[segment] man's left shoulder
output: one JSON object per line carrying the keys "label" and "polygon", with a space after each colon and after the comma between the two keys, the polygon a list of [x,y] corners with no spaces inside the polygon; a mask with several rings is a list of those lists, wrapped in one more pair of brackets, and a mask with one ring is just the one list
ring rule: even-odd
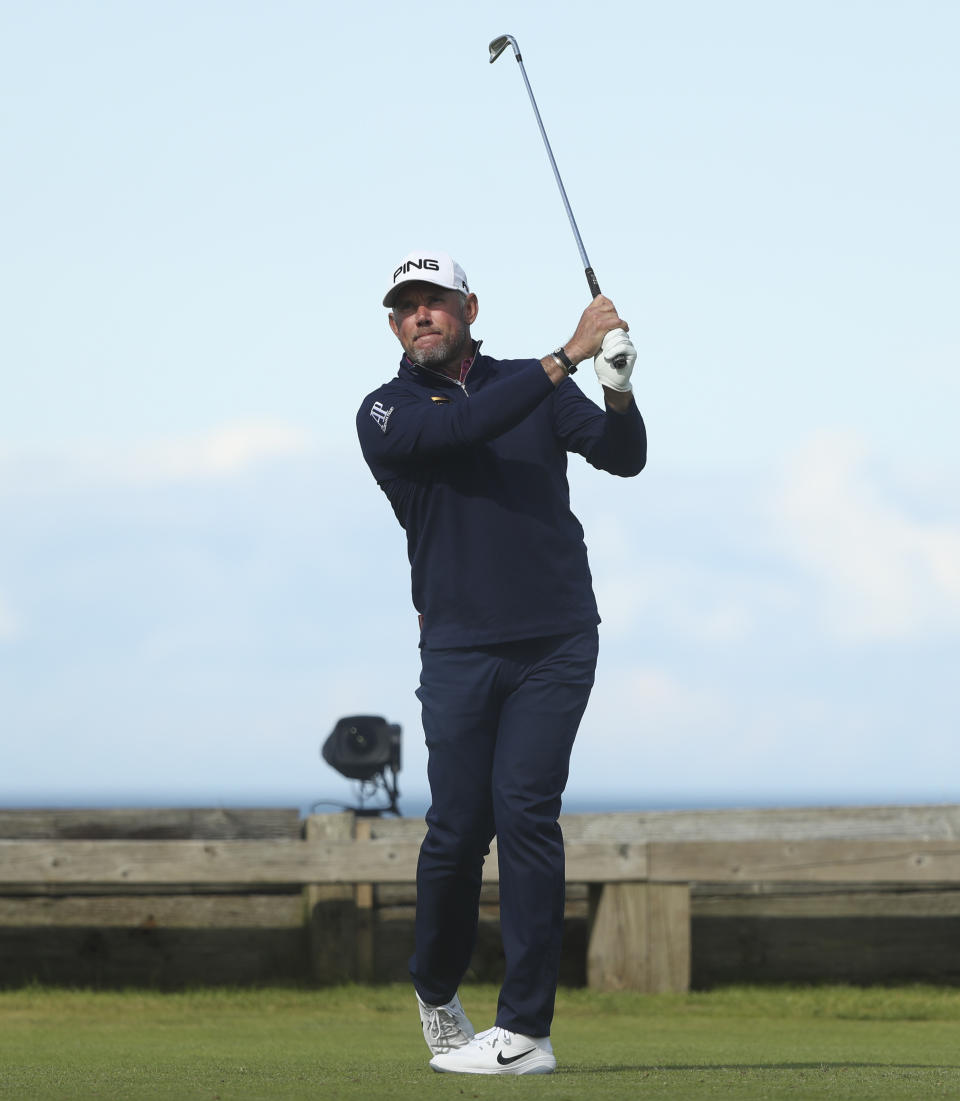
{"label": "man's left shoulder", "polygon": [[534,362],[540,362],[533,357],[523,358],[498,359],[485,355],[478,356],[473,368],[474,373],[490,379],[501,378],[527,368]]}
{"label": "man's left shoulder", "polygon": [[538,358],[533,356],[523,357],[515,357],[500,359],[485,355],[479,355],[477,362],[491,365],[495,369],[507,370],[514,371],[530,365],[535,360],[539,362]]}

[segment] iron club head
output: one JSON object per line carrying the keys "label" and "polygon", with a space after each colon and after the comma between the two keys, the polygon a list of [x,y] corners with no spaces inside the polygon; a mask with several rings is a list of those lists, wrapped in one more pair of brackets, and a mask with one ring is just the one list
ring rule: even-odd
{"label": "iron club head", "polygon": [[489,47],[490,56],[489,60],[491,64],[504,52],[508,45],[512,46],[514,52],[518,59],[520,57],[518,45],[514,37],[510,35],[502,35],[490,42]]}

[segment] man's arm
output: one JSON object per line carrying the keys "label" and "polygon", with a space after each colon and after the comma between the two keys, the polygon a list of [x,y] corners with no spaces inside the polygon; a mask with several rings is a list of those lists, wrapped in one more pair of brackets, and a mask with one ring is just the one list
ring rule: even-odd
{"label": "man's arm", "polygon": [[[629,325],[619,315],[612,301],[600,294],[588,304],[583,312],[573,335],[561,348],[574,367],[585,360],[593,358],[600,350],[605,335],[615,329],[629,330]],[[549,356],[542,361],[545,370],[549,371],[547,361]]]}
{"label": "man's arm", "polygon": [[518,369],[492,385],[486,386],[468,399],[435,405],[399,388],[384,388],[368,396],[357,415],[357,430],[366,460],[389,464],[403,461],[415,455],[438,454],[476,445],[494,439],[519,423],[570,374],[563,364],[564,355],[575,366],[599,351],[605,334],[616,328],[628,328],[609,299],[599,295],[584,310],[573,336],[562,346],[563,355],[549,354],[539,361],[518,361]]}
{"label": "man's arm", "polygon": [[622,392],[614,390],[607,386],[602,386],[605,402],[608,408],[621,415],[626,413],[630,407],[634,404],[632,391]]}
{"label": "man's arm", "polygon": [[494,439],[519,423],[554,390],[554,384],[536,360],[516,361],[516,370],[467,397],[457,393],[449,402],[433,403],[428,392],[419,394],[397,386],[387,386],[367,396],[356,417],[358,435],[367,460],[391,465],[413,457],[452,452]]}
{"label": "man's arm", "polygon": [[[594,357],[600,352],[605,336],[615,330],[629,331],[629,325],[619,315],[612,301],[601,295],[591,301],[584,311],[573,337],[559,350],[568,360],[575,371],[578,364]],[[624,392],[605,385],[603,389],[606,406],[620,414],[625,413],[632,403],[632,395],[629,389]],[[573,371],[564,370],[562,365],[557,363],[557,356],[547,356],[541,361],[547,373],[558,381]]]}
{"label": "man's arm", "polygon": [[644,422],[630,392],[623,394],[613,391],[614,398],[626,399],[622,413],[615,409],[610,402],[607,387],[603,388],[608,410],[602,410],[575,385],[560,388],[554,399],[554,422],[557,435],[566,450],[583,455],[594,467],[619,476],[634,476],[645,467],[647,452],[647,440]]}

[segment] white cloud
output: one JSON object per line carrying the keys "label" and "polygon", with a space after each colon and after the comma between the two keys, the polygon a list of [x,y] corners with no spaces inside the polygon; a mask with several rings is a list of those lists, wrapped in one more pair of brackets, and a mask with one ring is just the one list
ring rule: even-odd
{"label": "white cloud", "polygon": [[690,683],[686,683],[675,673],[665,668],[638,664],[606,679],[612,683],[606,685],[603,701],[604,710],[620,714],[642,716],[643,722],[653,728],[664,732],[697,728],[707,720],[718,721],[718,712],[725,709],[724,703]]}
{"label": "white cloud", "polygon": [[637,485],[644,498],[636,504],[627,493],[606,493],[602,481],[582,512],[597,597],[607,640],[625,639],[637,633],[682,640],[711,648],[748,644],[773,621],[780,620],[796,603],[782,572],[773,570],[768,559],[769,520],[762,506],[767,484],[732,476],[670,478],[654,472],[649,488]]}
{"label": "white cloud", "polygon": [[265,463],[306,453],[312,449],[311,437],[305,429],[285,422],[262,420],[227,424],[196,434],[146,440],[132,444],[99,445],[78,443],[53,453],[19,451],[0,455],[0,490],[73,489],[94,486],[143,486],[230,478]]}
{"label": "white cloud", "polygon": [[607,637],[622,638],[635,632],[638,624],[656,624],[658,630],[709,646],[744,642],[755,633],[767,610],[781,603],[781,596],[768,581],[747,576],[731,576],[707,563],[666,561],[652,558],[640,563],[636,573],[615,573],[601,569],[594,583]]}
{"label": "white cloud", "polygon": [[309,435],[302,428],[269,420],[226,425],[199,435],[149,443],[135,450],[131,456],[131,481],[174,481],[229,477],[266,461],[304,453],[310,449]]}
{"label": "white cloud", "polygon": [[749,675],[735,681],[706,677],[702,671],[683,669],[666,663],[602,663],[577,747],[574,774],[576,784],[591,789],[660,791],[666,798],[681,790],[730,790],[769,766],[770,761],[789,747],[791,715],[777,714],[751,694]]}
{"label": "white cloud", "polygon": [[906,639],[960,628],[960,524],[912,515],[880,483],[878,475],[869,467],[867,447],[853,435],[822,433],[816,437],[790,461],[772,507],[783,553],[799,562],[821,584],[820,614],[827,628],[837,637],[852,641]]}

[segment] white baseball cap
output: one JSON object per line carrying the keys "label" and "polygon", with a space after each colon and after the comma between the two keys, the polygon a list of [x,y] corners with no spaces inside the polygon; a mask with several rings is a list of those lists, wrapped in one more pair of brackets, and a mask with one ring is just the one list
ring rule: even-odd
{"label": "white baseball cap", "polygon": [[383,299],[383,306],[390,307],[399,288],[405,283],[414,281],[425,282],[449,289],[469,293],[469,289],[465,272],[447,253],[429,250],[416,250],[406,255],[392,273],[391,284]]}

